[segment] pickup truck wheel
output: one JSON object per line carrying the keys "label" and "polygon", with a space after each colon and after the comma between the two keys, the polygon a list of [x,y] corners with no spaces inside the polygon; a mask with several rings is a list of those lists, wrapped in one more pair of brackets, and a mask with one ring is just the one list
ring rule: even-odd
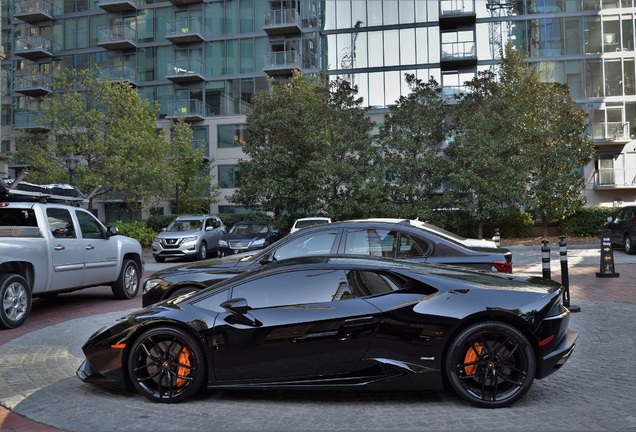
{"label": "pickup truck wheel", "polygon": [[0,310],[0,328],[8,329],[17,327],[23,324],[26,320],[30,312],[32,301],[30,289],[25,278],[16,274],[5,274],[0,277],[0,300],[2,306]]}
{"label": "pickup truck wheel", "polygon": [[133,260],[125,259],[122,266],[121,272],[117,281],[112,286],[112,291],[115,298],[120,299],[129,299],[135,297],[139,290],[141,277],[138,265]]}

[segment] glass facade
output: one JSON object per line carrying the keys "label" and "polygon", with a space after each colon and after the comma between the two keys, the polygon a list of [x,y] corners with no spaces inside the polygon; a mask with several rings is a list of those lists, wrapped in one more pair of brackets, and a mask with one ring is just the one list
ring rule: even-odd
{"label": "glass facade", "polygon": [[[351,80],[376,117],[408,90],[403,77],[408,72],[424,80],[435,77],[448,97],[460,91],[477,72],[497,66],[504,46],[509,42],[527,54],[543,80],[566,83],[575,101],[589,113],[590,132],[597,145],[597,158],[584,170],[588,181],[585,193],[590,205],[606,205],[620,197],[623,202],[636,200],[636,99],[635,38],[636,0],[294,0],[194,0],[186,3],[170,0],[2,0],[2,44],[7,55],[0,70],[2,136],[10,142],[1,149],[8,155],[15,150],[14,129],[37,130],[37,110],[53,76],[66,68],[93,68],[105,79],[131,81],[143,97],[160,103],[158,126],[169,131],[170,120],[182,118],[191,123],[195,133],[194,146],[205,145],[220,187],[237,188],[241,145],[246,142],[245,117],[253,93],[268,87],[267,79],[284,80],[295,70],[310,73],[321,71]],[[223,197],[211,210],[232,212],[232,205]]]}

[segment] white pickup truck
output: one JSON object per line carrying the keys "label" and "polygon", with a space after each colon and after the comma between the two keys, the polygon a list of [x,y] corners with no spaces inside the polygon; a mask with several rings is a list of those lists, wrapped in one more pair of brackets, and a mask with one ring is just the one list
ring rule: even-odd
{"label": "white pickup truck", "polygon": [[75,200],[69,196],[13,189],[8,182],[0,181],[0,328],[14,328],[23,324],[30,313],[32,298],[49,296],[95,286],[110,285],[115,299],[129,299],[137,295],[143,270],[142,248],[137,240],[120,235],[115,227],[107,228],[88,211],[73,205],[62,204]]}

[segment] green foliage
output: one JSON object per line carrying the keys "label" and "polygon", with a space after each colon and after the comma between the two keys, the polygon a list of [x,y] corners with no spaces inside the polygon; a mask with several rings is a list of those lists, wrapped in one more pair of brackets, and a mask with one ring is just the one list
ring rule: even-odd
{"label": "green foliage", "polygon": [[[497,228],[502,238],[519,238],[531,236],[534,221],[530,213],[513,211],[503,215],[498,221],[490,221],[484,224],[483,233],[483,238],[489,239],[493,237]],[[478,222],[468,212],[461,210],[449,210],[445,211],[434,211],[429,219],[420,218],[456,234],[463,237],[477,238],[478,234]]]}
{"label": "green foliage", "polygon": [[163,229],[167,227],[172,221],[176,219],[177,215],[151,215],[145,222],[147,227],[151,230],[158,233]]}
{"label": "green foliage", "polygon": [[608,217],[613,216],[617,209],[610,207],[585,207],[562,220],[559,224],[560,233],[565,236],[580,237],[593,237],[600,236],[600,232],[607,221]]}
{"label": "green foliage", "polygon": [[219,216],[229,230],[237,222],[243,221],[247,221],[262,220],[272,222],[277,226],[275,219],[271,216],[265,213],[261,212],[253,212],[249,213],[223,214]]}
{"label": "green foliage", "polygon": [[138,220],[130,221],[125,222],[121,221],[116,221],[114,225],[119,229],[120,234],[137,239],[144,248],[150,247],[153,239],[158,231],[149,228],[145,221]]}

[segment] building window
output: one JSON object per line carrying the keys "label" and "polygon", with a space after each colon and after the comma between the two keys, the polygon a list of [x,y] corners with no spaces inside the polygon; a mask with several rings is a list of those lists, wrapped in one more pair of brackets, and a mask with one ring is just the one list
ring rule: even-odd
{"label": "building window", "polygon": [[240,176],[239,165],[218,165],[218,180],[220,188],[240,188]]}
{"label": "building window", "polygon": [[218,147],[223,148],[242,147],[246,143],[247,137],[247,125],[243,124],[231,124],[227,125],[218,125]]}

